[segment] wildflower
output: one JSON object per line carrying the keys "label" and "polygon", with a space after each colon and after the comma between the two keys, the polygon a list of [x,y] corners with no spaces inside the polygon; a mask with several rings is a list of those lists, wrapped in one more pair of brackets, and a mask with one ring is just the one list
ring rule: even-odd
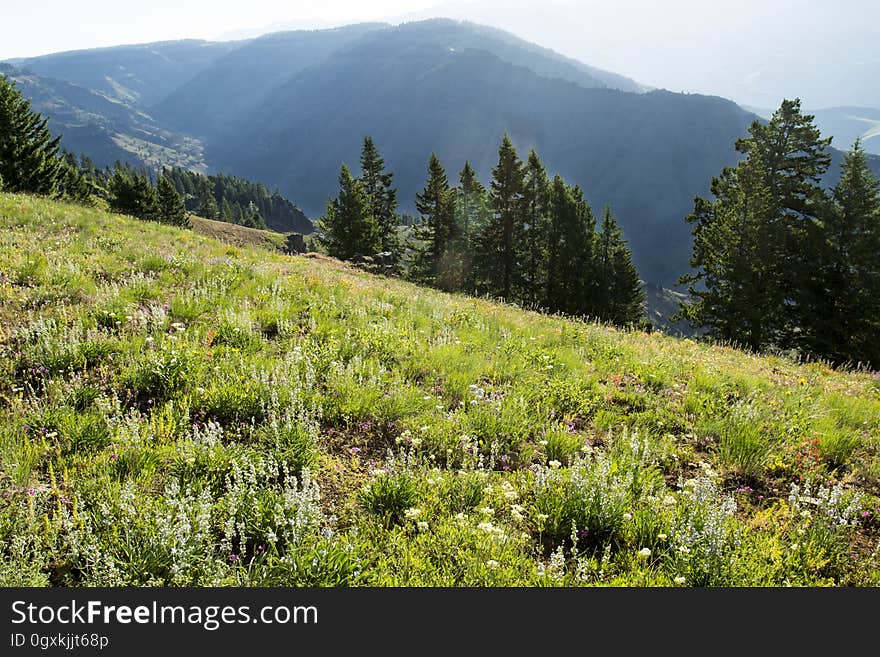
{"label": "wildflower", "polygon": [[625,521],[628,521],[632,519],[632,514],[628,512],[627,512],[623,514],[622,517]]}
{"label": "wildflower", "polygon": [[488,533],[491,533],[495,531],[495,527],[493,523],[488,521],[478,523],[477,528]]}
{"label": "wildflower", "polygon": [[405,510],[404,514],[407,519],[414,519],[418,517],[422,512],[420,508],[412,507]]}
{"label": "wildflower", "polygon": [[504,493],[504,497],[509,500],[516,500],[518,497],[518,493],[514,490],[509,490]]}
{"label": "wildflower", "polygon": [[676,584],[681,586],[686,584],[686,578],[682,576],[679,576],[674,578],[675,585]]}
{"label": "wildflower", "polygon": [[493,569],[498,567],[499,566],[499,562],[495,560],[491,559],[486,562],[486,564],[488,567]]}
{"label": "wildflower", "polygon": [[486,506],[479,509],[480,512],[486,515],[494,515],[494,509],[491,507]]}
{"label": "wildflower", "polygon": [[554,460],[549,461],[548,466],[554,469],[558,469],[562,465],[560,461],[554,459]]}
{"label": "wildflower", "polygon": [[417,523],[417,527],[419,531],[424,532],[428,530],[429,526],[427,522],[425,521],[418,521]]}
{"label": "wildflower", "polygon": [[547,520],[549,516],[548,515],[543,513],[539,513],[536,517],[539,522],[542,522]]}
{"label": "wildflower", "polygon": [[548,444],[548,440],[540,440],[538,445],[545,446]]}
{"label": "wildflower", "polygon": [[236,564],[239,560],[239,556],[235,554],[230,554],[227,559],[227,561],[231,564]]}
{"label": "wildflower", "polygon": [[662,541],[665,541],[668,537],[668,535],[664,533],[661,533],[657,535],[657,538]]}
{"label": "wildflower", "polygon": [[666,506],[674,506],[677,502],[674,496],[670,495],[668,495],[663,498],[663,504]]}
{"label": "wildflower", "polygon": [[649,558],[651,556],[652,552],[649,548],[646,547],[639,550],[638,555],[641,560],[645,560]]}

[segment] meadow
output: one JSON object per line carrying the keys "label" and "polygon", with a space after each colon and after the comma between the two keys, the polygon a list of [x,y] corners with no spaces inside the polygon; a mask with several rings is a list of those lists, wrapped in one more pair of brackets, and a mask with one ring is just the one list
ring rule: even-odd
{"label": "meadow", "polygon": [[628,332],[589,322],[537,314],[487,300],[450,295],[369,274],[317,254],[289,256],[258,246],[232,246],[202,234],[27,196],[0,194],[0,586],[879,586],[880,573],[880,373],[849,371],[654,333]]}

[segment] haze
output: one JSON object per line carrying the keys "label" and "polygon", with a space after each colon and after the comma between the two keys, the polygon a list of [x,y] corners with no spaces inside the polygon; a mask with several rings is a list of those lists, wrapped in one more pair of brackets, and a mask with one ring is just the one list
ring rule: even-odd
{"label": "haze", "polygon": [[880,13],[874,0],[741,0],[728,6],[700,0],[614,0],[469,0],[439,4],[435,0],[354,2],[349,0],[286,2],[278,0],[199,0],[183,3],[178,0],[155,0],[140,14],[127,5],[110,0],[25,2],[21,0],[4,0],[0,33],[0,58],[22,57],[63,50],[183,38],[243,38],[281,29],[321,28],[364,20],[395,22],[441,16],[465,19],[496,26],[589,64],[631,77],[646,85],[680,91],[716,94],[756,107],[775,107],[783,97],[801,97],[806,107],[851,106],[880,107],[880,47]]}

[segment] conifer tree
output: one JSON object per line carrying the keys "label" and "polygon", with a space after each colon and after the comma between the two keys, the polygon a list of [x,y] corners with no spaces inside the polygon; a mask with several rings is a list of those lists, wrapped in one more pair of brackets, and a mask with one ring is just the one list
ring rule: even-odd
{"label": "conifer tree", "polygon": [[546,285],[547,234],[550,199],[550,186],[544,166],[535,150],[531,150],[524,171],[522,205],[523,229],[523,301],[531,306],[537,305],[543,298]]}
{"label": "conifer tree", "polygon": [[461,233],[461,251],[463,274],[461,289],[470,292],[474,291],[475,285],[473,256],[477,237],[487,223],[490,212],[486,189],[479,180],[475,171],[468,161],[464,165],[459,175],[459,186],[454,189],[456,223]]}
{"label": "conifer tree", "polygon": [[359,255],[373,255],[382,248],[381,229],[369,210],[369,205],[361,181],[353,177],[348,167],[343,163],[340,172],[339,179],[340,191],[338,197],[329,201],[325,215],[318,223],[320,233],[318,239],[325,247],[329,255],[341,259],[350,259]]}
{"label": "conifer tree", "polygon": [[810,116],[801,114],[799,100],[785,100],[768,123],[754,122],[749,130],[749,137],[736,142],[736,150],[747,156],[734,168],[726,168],[710,184],[715,200],[695,198],[694,212],[686,219],[693,224],[694,248],[690,263],[696,273],[682,277],[682,281],[690,284],[691,302],[683,305],[680,315],[696,326],[707,326],[712,335],[756,348],[771,346],[789,347],[796,343],[807,301],[804,283],[812,266],[810,253],[819,212],[824,206],[824,194],[819,183],[831,160],[826,150],[831,140],[822,139]]}
{"label": "conifer tree", "polygon": [[589,205],[585,202],[579,189],[568,187],[558,173],[553,179],[550,189],[550,210],[547,226],[546,249],[546,283],[542,305],[550,311],[578,316],[591,314],[592,308],[591,290],[593,283],[593,248],[595,221]]}
{"label": "conifer tree", "polygon": [[414,229],[416,242],[410,270],[413,279],[424,283],[435,284],[445,289],[455,289],[461,273],[457,257],[457,247],[460,243],[461,234],[455,221],[454,200],[448,182],[446,171],[436,155],[432,153],[428,166],[428,179],[424,188],[416,197],[416,208],[421,216],[421,221]]}
{"label": "conifer tree", "polygon": [[146,220],[156,220],[158,211],[155,187],[154,189],[145,175],[134,170],[129,166],[116,162],[108,186],[109,204],[112,211]]}
{"label": "conifer tree", "polygon": [[156,190],[157,200],[157,217],[160,222],[181,227],[190,227],[190,220],[183,201],[170,180],[164,175],[159,177]]}
{"label": "conifer tree", "polygon": [[60,136],[53,138],[48,127],[48,119],[31,110],[29,101],[25,99],[11,81],[0,74],[0,177],[3,181],[3,189],[8,192],[21,192],[56,197],[62,196],[66,185],[70,186],[72,173],[59,155]]}
{"label": "conifer tree", "polygon": [[818,257],[812,261],[811,294],[802,325],[804,348],[811,353],[839,364],[850,362],[880,367],[880,181],[870,170],[864,149],[858,139],[841,166],[841,178],[832,191],[831,198],[823,214],[824,221],[818,231]]}
{"label": "conifer tree", "polygon": [[499,152],[499,162],[492,172],[490,199],[493,215],[480,234],[476,245],[479,289],[489,294],[515,301],[522,289],[521,253],[522,249],[522,212],[523,166],[509,137],[505,134]]}
{"label": "conifer tree", "polygon": [[206,219],[218,220],[219,210],[215,196],[213,186],[208,178],[204,176],[199,183],[198,196],[199,202],[196,210],[196,214]]}
{"label": "conifer tree", "polygon": [[384,161],[380,156],[372,138],[368,136],[364,138],[360,163],[362,172],[361,178],[365,195],[368,203],[369,211],[375,219],[381,230],[381,250],[392,253],[395,258],[399,257],[400,247],[398,232],[400,221],[397,211],[397,190],[393,186],[393,173],[384,171]]}
{"label": "conifer tree", "polygon": [[611,210],[606,206],[603,213],[602,229],[598,236],[597,261],[597,280],[599,292],[597,307],[595,313],[598,318],[619,326],[639,325],[645,321],[644,306],[645,298],[637,270],[632,261],[631,253],[623,238],[623,234]]}

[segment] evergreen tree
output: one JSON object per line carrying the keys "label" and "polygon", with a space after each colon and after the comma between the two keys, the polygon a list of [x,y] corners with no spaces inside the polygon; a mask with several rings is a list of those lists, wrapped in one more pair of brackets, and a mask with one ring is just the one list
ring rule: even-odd
{"label": "evergreen tree", "polygon": [[475,171],[469,162],[465,162],[464,166],[459,175],[459,186],[454,189],[456,223],[461,233],[461,253],[463,274],[462,278],[461,289],[470,292],[474,291],[475,285],[473,255],[477,237],[488,222],[490,211],[486,189],[478,179]]}
{"label": "evergreen tree", "polygon": [[55,197],[63,196],[65,185],[70,186],[72,173],[59,156],[60,136],[53,138],[48,127],[48,119],[30,109],[30,103],[6,77],[0,75],[0,177],[3,181],[3,189],[8,192],[23,192]]}
{"label": "evergreen tree", "polygon": [[595,315],[602,320],[621,326],[641,325],[645,320],[644,307],[645,298],[637,270],[632,261],[631,253],[623,238],[623,234],[611,210],[607,206],[604,210],[601,232],[598,237],[597,260],[597,279],[599,294]]}
{"label": "evergreen tree", "polygon": [[880,367],[880,181],[870,170],[864,149],[858,140],[845,158],[841,168],[841,177],[824,212],[824,221],[818,232],[818,258],[811,263],[813,269],[810,302],[807,306],[802,328],[804,347],[811,353],[841,364],[849,361]]}
{"label": "evergreen tree", "polygon": [[224,196],[219,204],[218,219],[225,222],[235,223],[235,213],[229,200]]}
{"label": "evergreen tree", "polygon": [[522,205],[523,227],[523,299],[529,306],[536,306],[543,298],[546,285],[546,276],[548,217],[550,201],[550,186],[544,166],[536,152],[532,150],[529,155],[524,173]]}
{"label": "evergreen tree", "polygon": [[410,270],[413,279],[428,284],[435,284],[445,289],[455,289],[460,276],[455,247],[460,239],[461,235],[455,220],[454,201],[449,185],[446,172],[436,155],[432,153],[428,167],[428,179],[422,192],[416,195],[416,208],[421,216],[421,221],[414,229],[416,244]]}
{"label": "evergreen tree", "polygon": [[242,225],[252,228],[265,230],[267,228],[264,219],[256,205],[253,201],[250,201],[242,217]]}
{"label": "evergreen tree", "polygon": [[358,255],[373,255],[382,248],[381,229],[369,210],[369,206],[362,182],[352,176],[348,167],[343,164],[340,171],[339,179],[340,191],[338,197],[329,201],[325,215],[318,223],[320,234],[318,239],[325,247],[329,255],[341,259],[350,259]]}
{"label": "evergreen tree", "polygon": [[690,264],[697,271],[681,279],[688,284],[693,301],[683,305],[680,315],[696,326],[707,326],[712,335],[756,348],[771,346],[790,347],[799,340],[798,334],[808,300],[805,283],[813,266],[811,252],[818,215],[824,205],[824,194],[818,182],[831,161],[826,149],[831,140],[822,139],[810,116],[801,114],[799,100],[785,100],[766,125],[756,120],[749,129],[749,137],[736,142],[736,150],[747,156],[734,168],[725,168],[710,186],[715,200],[695,198],[694,212],[686,219],[693,225],[694,249]]}
{"label": "evergreen tree", "polygon": [[360,162],[362,173],[361,178],[369,210],[380,227],[382,250],[394,254],[395,258],[399,257],[400,247],[398,235],[398,228],[400,221],[397,211],[397,191],[393,186],[393,173],[384,171],[384,161],[380,156],[371,137],[367,136],[364,140]]}
{"label": "evergreen tree", "polygon": [[490,196],[493,215],[480,234],[476,245],[479,289],[493,295],[509,300],[517,299],[522,289],[521,253],[522,247],[522,210],[523,166],[509,137],[505,134],[499,152],[499,162],[493,170]]}
{"label": "evergreen tree", "polygon": [[199,186],[198,193],[198,205],[196,210],[196,214],[206,219],[216,220],[219,214],[219,210],[214,191],[214,186],[208,178],[203,178]]}
{"label": "evergreen tree", "polygon": [[591,314],[593,307],[591,292],[593,288],[593,248],[595,221],[592,211],[583,198],[579,188],[569,188],[560,176],[556,174],[550,187],[549,212],[546,241],[546,283],[542,305],[550,311],[579,316]]}
{"label": "evergreen tree", "polygon": [[108,184],[109,202],[110,209],[115,212],[146,220],[155,220],[158,212],[156,193],[145,174],[137,172],[127,165],[116,162],[113,172]]}
{"label": "evergreen tree", "polygon": [[176,226],[190,228],[190,220],[187,214],[184,203],[171,181],[164,175],[159,177],[156,190],[157,200],[157,217],[160,222]]}

